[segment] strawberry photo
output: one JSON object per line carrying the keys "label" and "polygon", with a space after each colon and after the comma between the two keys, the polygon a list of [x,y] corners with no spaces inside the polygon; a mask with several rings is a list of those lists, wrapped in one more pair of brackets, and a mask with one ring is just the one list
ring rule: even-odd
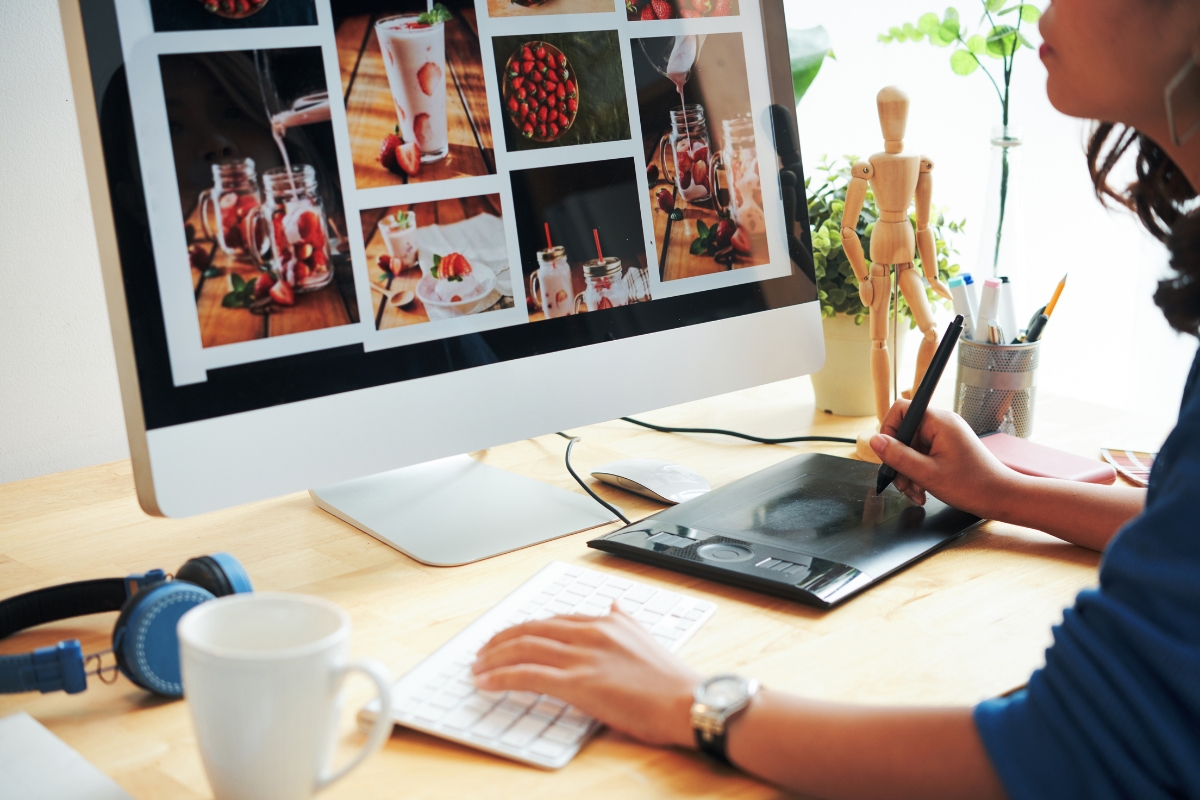
{"label": "strawberry photo", "polygon": [[154,30],[158,32],[204,30],[233,30],[243,28],[284,27],[293,26],[315,26],[317,22],[315,0],[149,0]]}
{"label": "strawberry photo", "polygon": [[563,146],[630,139],[630,129],[619,43],[616,31],[592,31],[580,33],[537,34],[493,37],[492,42],[504,120],[505,144],[509,152],[555,146]]}
{"label": "strawberry photo", "polygon": [[593,13],[611,13],[613,9],[612,0],[487,0],[488,16],[492,18],[522,16]]}
{"label": "strawberry photo", "polygon": [[622,158],[512,171],[511,176],[514,210],[530,322],[605,310],[652,299],[634,159]]}
{"label": "strawberry photo", "polygon": [[495,174],[496,168],[474,3],[469,0],[446,0],[429,5],[423,0],[331,0],[356,185],[359,189]]}
{"label": "strawberry photo", "polygon": [[744,48],[741,33],[638,38],[631,41],[643,149],[662,282],[769,263],[758,159],[758,130],[751,109]]}
{"label": "strawberry photo", "polygon": [[625,9],[628,19],[632,21],[650,21],[672,19],[696,19],[706,17],[718,17],[735,16],[739,14],[738,0],[625,0]]}
{"label": "strawberry photo", "polygon": [[185,267],[191,272],[202,347],[213,347],[352,324],[359,319],[324,67],[319,47],[163,55],[159,59],[187,250]]}
{"label": "strawberry photo", "polygon": [[515,307],[499,194],[488,194],[363,210],[360,215],[371,290],[375,329],[381,330],[482,313]]}

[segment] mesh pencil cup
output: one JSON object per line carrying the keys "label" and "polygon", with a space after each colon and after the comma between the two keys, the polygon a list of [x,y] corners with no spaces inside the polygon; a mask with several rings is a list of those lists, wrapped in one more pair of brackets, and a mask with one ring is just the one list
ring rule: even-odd
{"label": "mesh pencil cup", "polygon": [[960,339],[958,346],[958,369],[955,399],[955,409],[978,435],[999,431],[1027,439],[1032,433],[1040,342],[1010,345],[996,345]]}

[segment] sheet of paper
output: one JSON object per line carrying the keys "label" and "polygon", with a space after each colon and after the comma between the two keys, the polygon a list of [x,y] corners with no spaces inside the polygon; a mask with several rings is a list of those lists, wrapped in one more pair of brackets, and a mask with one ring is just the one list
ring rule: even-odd
{"label": "sheet of paper", "polygon": [[0,797],[27,800],[132,800],[130,795],[27,713],[19,712],[0,719]]}

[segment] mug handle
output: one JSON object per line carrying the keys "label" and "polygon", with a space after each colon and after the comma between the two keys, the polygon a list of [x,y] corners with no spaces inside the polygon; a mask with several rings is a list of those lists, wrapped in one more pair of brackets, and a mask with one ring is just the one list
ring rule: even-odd
{"label": "mug handle", "polygon": [[677,175],[671,175],[674,165],[674,153],[672,152],[670,140],[670,133],[665,133],[660,140],[658,148],[663,177],[673,184],[678,185]]}
{"label": "mug handle", "polygon": [[366,742],[353,759],[333,773],[323,769],[319,774],[314,789],[314,794],[321,791],[342,778],[380,748],[389,736],[394,724],[391,717],[391,677],[383,665],[372,659],[359,659],[342,666],[336,680],[339,685],[352,672],[360,672],[374,682],[379,693],[380,707]]}
{"label": "mug handle", "polygon": [[534,303],[539,309],[543,308],[540,296],[540,282],[537,270],[531,274],[530,281],[530,293],[533,299]]}
{"label": "mug handle", "polygon": [[[202,191],[198,199],[201,227],[205,238],[219,243],[220,215],[220,210],[213,195],[213,190],[210,188]],[[217,229],[215,232],[210,226],[208,216],[208,206],[211,206],[217,220]]]}

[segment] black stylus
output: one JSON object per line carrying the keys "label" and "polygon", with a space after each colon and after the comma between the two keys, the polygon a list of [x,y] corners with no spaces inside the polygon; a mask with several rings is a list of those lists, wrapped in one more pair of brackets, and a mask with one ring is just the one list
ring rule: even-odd
{"label": "black stylus", "polygon": [[[911,402],[898,430],[895,438],[907,446],[911,444],[920,426],[933,393],[937,386],[962,331],[963,317],[959,314],[949,326],[932,358],[924,377]],[[882,493],[892,482],[897,475],[897,471],[884,463],[879,469],[876,486],[877,495]]]}

